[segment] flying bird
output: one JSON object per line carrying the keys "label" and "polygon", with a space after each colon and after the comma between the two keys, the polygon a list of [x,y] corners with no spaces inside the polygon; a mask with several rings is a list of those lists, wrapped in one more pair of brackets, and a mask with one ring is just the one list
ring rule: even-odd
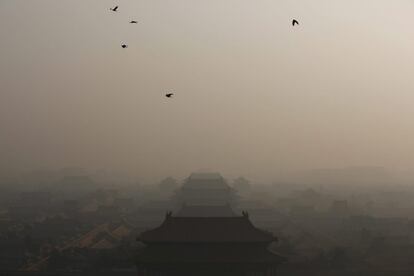
{"label": "flying bird", "polygon": [[292,26],[299,25],[299,22],[295,19],[293,19],[292,22]]}
{"label": "flying bird", "polygon": [[117,11],[119,6],[115,6],[114,8],[110,8],[111,11],[116,12]]}
{"label": "flying bird", "polygon": [[121,47],[125,49],[126,48],[128,48],[128,45],[124,44],[122,44]]}
{"label": "flying bird", "polygon": [[137,21],[133,20],[128,23],[134,24],[137,24],[139,22]]}
{"label": "flying bird", "polygon": [[173,93],[167,93],[165,96],[169,98],[170,98],[175,94]]}

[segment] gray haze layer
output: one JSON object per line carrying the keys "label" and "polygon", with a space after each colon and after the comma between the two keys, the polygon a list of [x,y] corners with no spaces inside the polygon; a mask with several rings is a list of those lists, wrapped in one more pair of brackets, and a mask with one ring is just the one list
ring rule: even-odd
{"label": "gray haze layer", "polygon": [[[244,174],[249,177],[273,178],[290,171],[319,168],[369,165],[410,170],[414,161],[414,30],[414,1],[367,0],[363,1],[311,0],[292,1],[210,0],[148,0],[144,1],[72,0],[0,0],[0,167],[4,170],[55,168],[70,166],[124,170],[145,178],[155,178],[166,175],[186,176],[191,171],[202,169],[216,170],[228,175]],[[297,18],[301,24],[292,29],[291,18]],[[166,91],[173,91],[175,96],[172,100],[164,97]],[[119,12],[113,13],[108,10],[119,3]],[[129,49],[121,49],[121,43],[128,43]],[[139,20],[137,25],[127,24],[131,20]]]}

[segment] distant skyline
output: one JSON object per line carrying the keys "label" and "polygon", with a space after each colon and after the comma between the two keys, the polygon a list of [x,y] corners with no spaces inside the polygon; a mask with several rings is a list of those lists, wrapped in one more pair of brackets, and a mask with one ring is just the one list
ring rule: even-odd
{"label": "distant skyline", "polygon": [[[414,16],[414,2],[410,0],[368,0],[364,1],[308,0],[257,1],[239,0],[150,0],[90,0],[86,1],[74,0],[0,0],[0,170],[29,170],[41,168],[82,167],[93,169],[105,168],[123,171],[151,180],[170,175],[184,175],[205,168],[228,175],[244,175],[251,178],[271,179],[289,171],[356,166],[379,166],[409,170],[414,169]],[[297,19],[301,24],[292,28],[292,19]],[[166,98],[165,93],[174,92],[173,99]],[[120,5],[116,14],[108,9]],[[129,46],[126,50],[119,46],[124,43]],[[139,24],[130,24],[130,20],[137,20]]]}

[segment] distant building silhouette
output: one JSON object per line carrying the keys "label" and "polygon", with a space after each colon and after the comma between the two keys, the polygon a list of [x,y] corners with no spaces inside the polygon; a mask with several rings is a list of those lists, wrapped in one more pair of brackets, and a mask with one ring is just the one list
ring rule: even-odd
{"label": "distant building silhouette", "polygon": [[181,188],[176,192],[176,200],[179,205],[185,204],[192,205],[220,205],[233,204],[236,202],[237,198],[235,190],[230,187],[222,176],[218,173],[192,173],[185,181]]}
{"label": "distant building silhouette", "polygon": [[70,200],[79,199],[79,198],[95,191],[98,187],[96,183],[87,175],[70,175],[68,176],[64,176],[60,182],[58,186],[59,191],[66,200]]}

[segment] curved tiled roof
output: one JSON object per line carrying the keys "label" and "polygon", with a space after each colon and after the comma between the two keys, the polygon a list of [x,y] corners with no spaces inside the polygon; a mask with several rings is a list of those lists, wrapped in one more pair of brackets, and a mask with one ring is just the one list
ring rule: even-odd
{"label": "curved tiled roof", "polygon": [[205,263],[210,265],[219,263],[227,264],[231,264],[235,263],[239,265],[242,263],[246,264],[281,263],[287,260],[286,258],[261,246],[255,246],[243,245],[237,246],[222,244],[211,244],[199,245],[189,244],[181,245],[161,246],[150,246],[146,248],[139,254],[137,256],[138,263],[143,264],[175,264],[179,263],[184,264],[190,264],[195,263],[200,264]]}
{"label": "curved tiled roof", "polygon": [[277,239],[272,234],[259,229],[253,226],[247,215],[235,217],[174,217],[168,214],[162,225],[157,228],[142,233],[139,240],[145,243],[256,243],[269,243]]}
{"label": "curved tiled roof", "polygon": [[185,181],[182,187],[182,189],[230,189],[230,187],[226,182],[225,180],[220,174],[216,173],[192,173]]}

